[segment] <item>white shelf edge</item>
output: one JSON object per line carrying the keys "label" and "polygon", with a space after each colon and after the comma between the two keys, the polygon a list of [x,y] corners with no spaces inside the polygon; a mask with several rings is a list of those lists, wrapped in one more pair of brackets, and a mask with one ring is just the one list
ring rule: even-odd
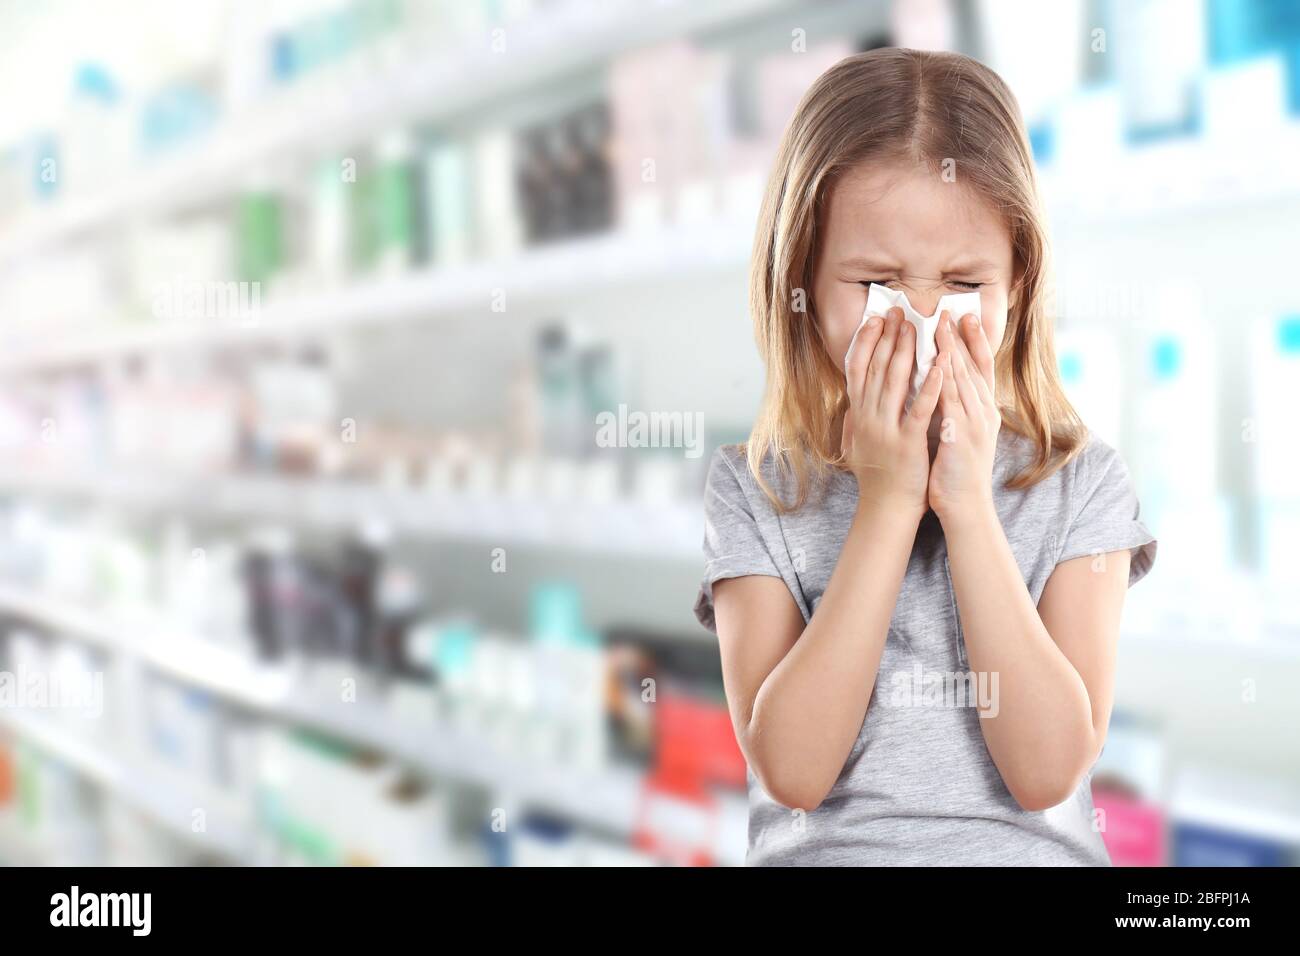
{"label": "white shelf edge", "polygon": [[[309,339],[344,330],[425,319],[459,311],[481,310],[484,319],[506,319],[517,306],[582,289],[584,294],[625,282],[693,278],[745,264],[753,232],[753,216],[736,216],[641,230],[624,230],[537,246],[504,258],[447,266],[426,267],[401,275],[371,277],[316,293],[295,295],[264,305],[251,317],[106,323],[102,328],[70,329],[60,333],[65,340],[32,347],[14,335],[0,350],[0,374],[114,360],[128,354],[175,350],[250,347],[266,343]],[[508,312],[494,314],[492,307],[498,289],[504,292]]]}
{"label": "white shelf edge", "polygon": [[1167,631],[1125,630],[1121,634],[1121,651],[1126,647],[1142,649],[1153,648],[1186,650],[1198,653],[1239,653],[1244,655],[1300,662],[1300,639],[1294,640],[1276,636],[1265,636],[1255,639],[1226,638],[1200,632],[1181,634],[1172,634]]}
{"label": "white shelf edge", "polygon": [[1282,842],[1300,848],[1300,816],[1270,809],[1246,809],[1218,800],[1196,797],[1177,799],[1168,813],[1173,824],[1183,824],[1275,842]]}
{"label": "white shelf edge", "polygon": [[346,531],[375,521],[398,533],[424,540],[546,546],[574,552],[647,559],[700,562],[703,531],[702,504],[695,498],[657,502],[631,499],[597,502],[579,499],[513,498],[508,496],[446,495],[368,485],[260,478],[230,477],[208,480],[195,476],[158,477],[144,474],[107,477],[39,471],[0,473],[0,492],[78,497],[125,506],[224,517],[260,518],[325,530]]}

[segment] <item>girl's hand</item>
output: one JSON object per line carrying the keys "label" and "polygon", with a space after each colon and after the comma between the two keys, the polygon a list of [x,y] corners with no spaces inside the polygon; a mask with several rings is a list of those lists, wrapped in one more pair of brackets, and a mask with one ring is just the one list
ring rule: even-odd
{"label": "girl's hand", "polygon": [[903,406],[914,369],[915,329],[904,319],[902,310],[895,307],[883,318],[873,315],[860,330],[846,357],[846,377],[849,407],[844,419],[842,446],[846,461],[859,483],[859,503],[871,502],[915,512],[918,519],[926,512],[930,464],[926,432],[940,395],[944,374],[936,367],[931,372],[909,411],[904,415]]}
{"label": "girl's hand", "polygon": [[961,335],[946,312],[937,331],[939,354],[935,364],[945,372],[939,406],[942,416],[939,445],[929,477],[928,493],[929,503],[942,522],[961,514],[992,505],[992,473],[1001,417],[994,395],[994,365],[992,353],[978,318],[969,314],[961,320]]}

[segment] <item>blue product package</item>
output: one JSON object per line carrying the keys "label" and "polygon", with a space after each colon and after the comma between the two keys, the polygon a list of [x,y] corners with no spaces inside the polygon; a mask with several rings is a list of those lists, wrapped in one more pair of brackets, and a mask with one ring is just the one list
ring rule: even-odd
{"label": "blue product package", "polygon": [[1209,827],[1201,824],[1176,823],[1174,827],[1174,867],[1272,867],[1285,865],[1288,847],[1280,842],[1262,837]]}
{"label": "blue product package", "polygon": [[1211,66],[1229,66],[1272,53],[1281,53],[1285,63],[1288,111],[1293,115],[1300,115],[1300,5],[1291,0],[1210,0],[1207,15],[1207,32],[1209,39],[1209,59]]}
{"label": "blue product package", "polygon": [[1040,166],[1050,165],[1055,151],[1055,127],[1049,119],[1035,124],[1029,128],[1029,136],[1031,148],[1035,162]]}

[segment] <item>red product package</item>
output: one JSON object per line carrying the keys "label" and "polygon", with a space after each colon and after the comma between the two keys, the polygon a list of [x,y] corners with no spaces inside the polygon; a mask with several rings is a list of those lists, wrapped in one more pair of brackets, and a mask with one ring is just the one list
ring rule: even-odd
{"label": "red product package", "polygon": [[746,763],[735,737],[729,713],[725,706],[712,702],[664,691],[655,706],[656,724],[656,770],[658,774],[673,779],[687,779],[702,784],[714,784],[743,789],[746,782]]}
{"label": "red product package", "polygon": [[1165,814],[1161,807],[1134,796],[1097,787],[1093,792],[1093,802],[1098,814],[1097,819],[1102,828],[1102,837],[1115,866],[1142,867],[1164,866],[1168,864]]}

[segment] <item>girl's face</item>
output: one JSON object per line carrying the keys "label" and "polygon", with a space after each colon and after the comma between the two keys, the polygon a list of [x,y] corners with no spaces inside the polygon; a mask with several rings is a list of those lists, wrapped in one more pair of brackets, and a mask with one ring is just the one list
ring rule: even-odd
{"label": "girl's face", "polygon": [[1012,293],[1014,263],[1010,233],[998,213],[960,184],[961,168],[955,169],[957,182],[947,182],[931,169],[919,165],[867,163],[843,175],[832,185],[819,229],[821,233],[813,292],[821,333],[831,358],[841,369],[851,339],[863,318],[869,287],[873,282],[904,291],[913,308],[923,315],[932,315],[941,296],[972,291],[980,293],[983,328],[995,355],[1001,343]]}

